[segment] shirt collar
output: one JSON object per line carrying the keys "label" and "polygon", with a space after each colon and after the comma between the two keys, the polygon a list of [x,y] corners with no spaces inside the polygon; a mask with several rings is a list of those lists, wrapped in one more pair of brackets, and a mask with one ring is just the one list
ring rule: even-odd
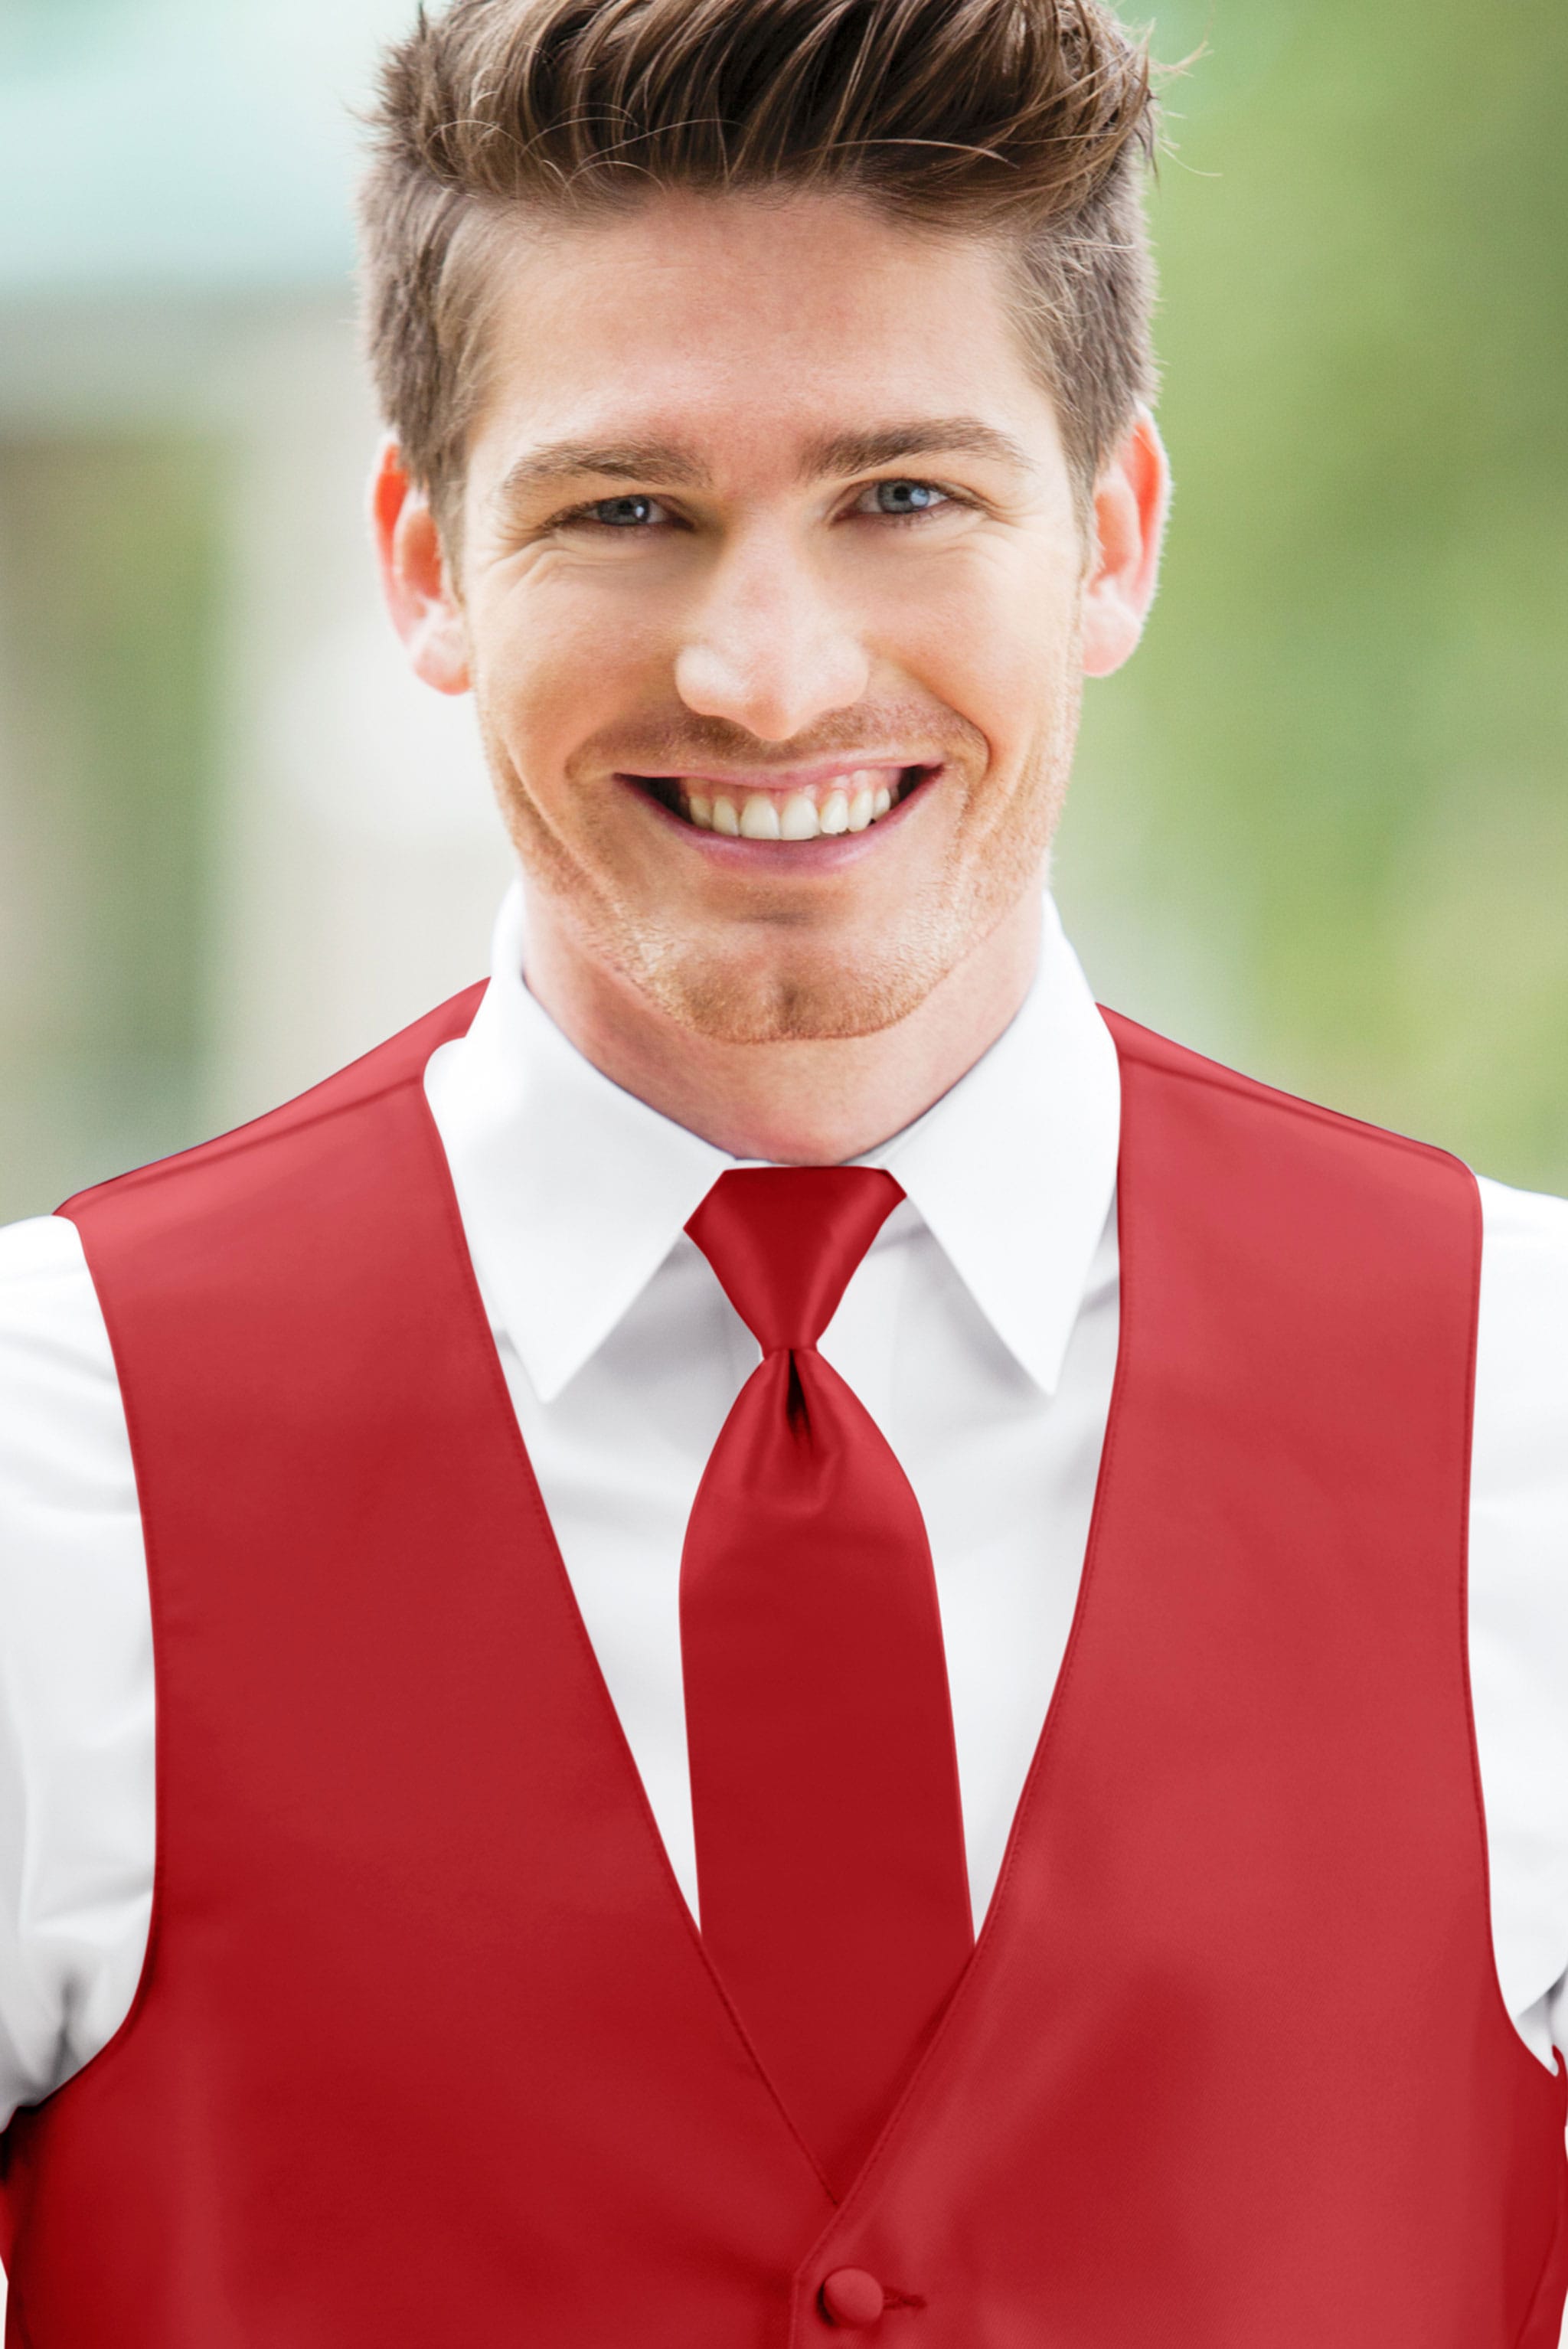
{"label": "shirt collar", "polygon": [[[425,1081],[471,1247],[490,1302],[542,1401],[553,1400],[609,1335],[657,1270],[717,1175],[739,1163],[610,1081],[569,1043],[525,988],[521,890],[513,887],[496,923],[491,979],[467,1035],[435,1054]],[[1119,1084],[1115,1049],[1048,898],[1039,972],[1018,1015],[980,1061],[923,1115],[862,1161],[892,1171],[998,1336],[1041,1389],[1054,1393],[1093,1257],[1113,1198],[1119,1123]]]}
{"label": "shirt collar", "polygon": [[1050,898],[1047,897],[1039,968],[1026,1000],[1007,1030],[965,1076],[911,1126],[868,1158],[892,1171],[1002,1341],[1039,1387],[1053,1394],[1114,1195],[1119,1139],[1120,1086],[1116,1049]]}

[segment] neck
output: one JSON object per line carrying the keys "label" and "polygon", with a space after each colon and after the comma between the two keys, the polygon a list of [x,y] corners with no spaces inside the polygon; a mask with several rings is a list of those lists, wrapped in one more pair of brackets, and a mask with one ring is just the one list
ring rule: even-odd
{"label": "neck", "polygon": [[678,1024],[616,975],[583,959],[552,918],[548,902],[529,891],[529,989],[578,1050],[614,1083],[733,1157],[786,1164],[840,1164],[865,1154],[912,1123],[964,1076],[1009,1024],[1023,1002],[1038,965],[1041,922],[1040,894],[1030,890],[1003,922],[901,1022],[865,1037],[738,1044],[707,1037]]}

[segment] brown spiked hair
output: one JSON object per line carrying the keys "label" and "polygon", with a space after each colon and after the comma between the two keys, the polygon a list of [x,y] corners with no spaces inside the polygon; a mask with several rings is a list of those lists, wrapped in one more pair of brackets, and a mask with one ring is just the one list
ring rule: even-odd
{"label": "brown spiked hair", "polygon": [[1156,133],[1148,54],[1096,0],[456,0],[438,17],[420,8],[411,33],[386,53],[360,207],[366,339],[386,419],[445,524],[455,523],[469,428],[481,393],[489,232],[510,213],[614,208],[652,187],[713,191],[846,191],[933,230],[1002,237],[1016,258],[1019,324],[1056,405],[1080,499],[1153,389],[1152,281],[1141,195]]}

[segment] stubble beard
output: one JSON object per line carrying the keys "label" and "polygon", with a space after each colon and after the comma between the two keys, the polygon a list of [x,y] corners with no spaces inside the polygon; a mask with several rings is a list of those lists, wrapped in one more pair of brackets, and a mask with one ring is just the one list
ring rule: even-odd
{"label": "stubble beard", "polygon": [[732,925],[727,941],[699,936],[616,892],[612,862],[578,858],[548,825],[480,698],[477,713],[491,779],[514,849],[533,888],[546,896],[583,957],[629,988],[678,1029],[712,1043],[739,1045],[846,1040],[882,1033],[912,1015],[943,980],[985,943],[1039,879],[1064,802],[1077,738],[1082,683],[1064,675],[1008,801],[1007,812],[979,847],[951,860],[919,898],[902,905],[892,932],[829,936],[781,900],[777,918],[762,905],[747,926]]}

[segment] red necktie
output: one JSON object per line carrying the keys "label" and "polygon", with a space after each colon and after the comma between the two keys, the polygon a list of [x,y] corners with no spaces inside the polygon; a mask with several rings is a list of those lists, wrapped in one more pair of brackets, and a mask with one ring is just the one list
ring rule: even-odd
{"label": "red necktie", "polygon": [[703,1940],[782,2099],[835,2188],[850,2182],[974,1947],[952,1721],[934,1579],[923,1522],[907,1479],[872,1419],[816,1348],[852,1273],[903,1192],[891,1175],[871,1169],[806,1168],[736,1172],[722,1175],[686,1227],[764,1351],[721,1431],[693,1506],[684,1551],[680,1599],[684,1678]]}

